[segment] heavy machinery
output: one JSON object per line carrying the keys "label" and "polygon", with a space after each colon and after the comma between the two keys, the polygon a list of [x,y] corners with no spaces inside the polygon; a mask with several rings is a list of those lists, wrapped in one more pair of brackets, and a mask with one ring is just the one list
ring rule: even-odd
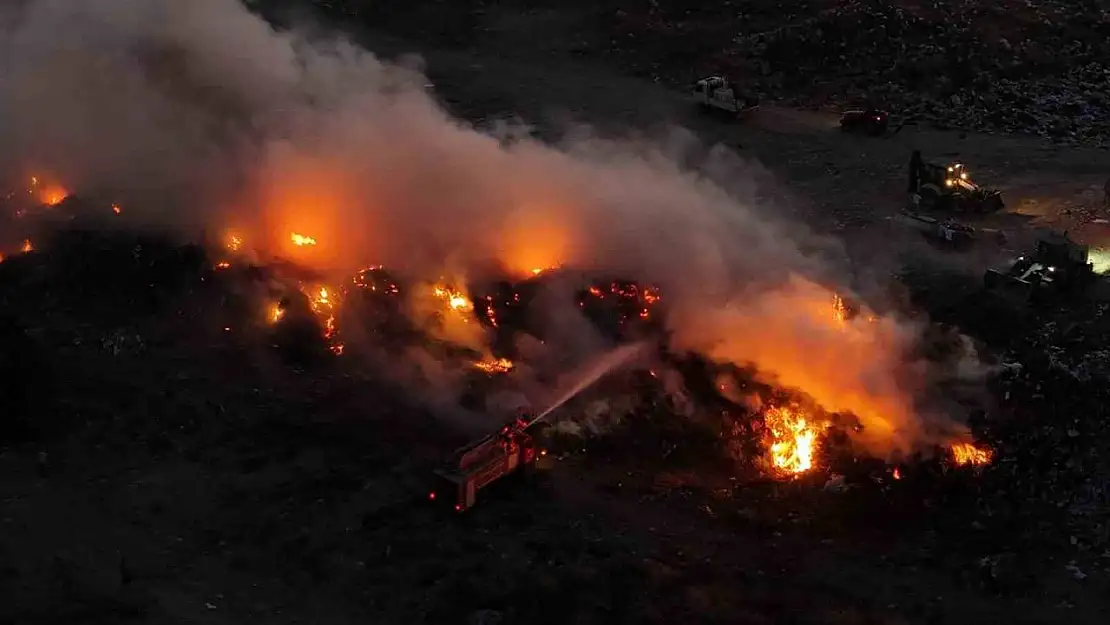
{"label": "heavy machinery", "polygon": [[889,114],[885,111],[873,108],[855,109],[844,111],[840,118],[839,124],[842,131],[853,134],[862,134],[870,136],[881,136],[886,133],[889,123]]}
{"label": "heavy machinery", "polygon": [[928,210],[986,214],[1001,211],[1005,206],[999,191],[982,187],[973,182],[966,167],[960,163],[943,163],[927,162],[922,159],[920,152],[915,150],[911,156],[909,168],[909,191],[913,205]]}
{"label": "heavy machinery", "polygon": [[753,95],[740,93],[737,86],[722,76],[715,75],[698,80],[693,86],[692,91],[694,100],[705,110],[723,112],[742,119],[759,109],[759,99]]}
{"label": "heavy machinery", "polygon": [[495,432],[456,450],[445,465],[435,471],[437,483],[428,494],[429,501],[452,505],[455,511],[464,512],[475,505],[478,492],[505,478],[512,476],[529,477],[539,469],[546,468],[548,460],[546,450],[539,445],[541,423],[536,419],[522,414]]}
{"label": "heavy machinery", "polygon": [[962,249],[971,245],[977,237],[976,229],[951,219],[938,219],[931,216],[909,211],[903,211],[892,218],[896,223],[914,229],[931,241],[955,248]]}
{"label": "heavy machinery", "polygon": [[1041,238],[1032,254],[1020,256],[1005,268],[988,270],[984,278],[985,286],[989,289],[1001,288],[1027,299],[1037,299],[1049,296],[1058,296],[1081,293],[1091,285],[1095,277],[1093,264],[1089,260],[1089,248],[1073,241],[1065,234]]}

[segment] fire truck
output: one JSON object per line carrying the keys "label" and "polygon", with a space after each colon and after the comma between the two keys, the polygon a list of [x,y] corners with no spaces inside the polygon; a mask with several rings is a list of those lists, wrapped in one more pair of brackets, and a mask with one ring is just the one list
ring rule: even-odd
{"label": "fire truck", "polygon": [[507,477],[515,475],[527,477],[535,473],[537,469],[546,468],[547,451],[539,446],[537,439],[539,434],[537,422],[524,416],[519,416],[496,432],[463,447],[455,452],[444,466],[435,471],[436,483],[428,495],[429,501],[453,505],[455,511],[463,512],[473,507],[476,503],[478,492]]}

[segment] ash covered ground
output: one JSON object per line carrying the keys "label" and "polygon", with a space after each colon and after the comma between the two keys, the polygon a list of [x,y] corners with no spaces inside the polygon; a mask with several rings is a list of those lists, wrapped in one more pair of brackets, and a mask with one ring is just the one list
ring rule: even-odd
{"label": "ash covered ground", "polygon": [[[0,286],[4,393],[0,562],[3,620],[18,622],[289,622],[478,623],[615,622],[827,623],[1100,622],[1106,607],[1108,436],[1103,407],[1104,304],[1094,301],[1038,309],[986,297],[979,288],[984,267],[1021,251],[1038,228],[1068,229],[1094,246],[1101,242],[1101,184],[1110,160],[1092,148],[1063,149],[1034,140],[908,129],[888,141],[842,137],[823,114],[769,106],[752,123],[728,124],[694,117],[680,93],[620,70],[630,57],[648,66],[685,55],[686,43],[635,31],[668,54],[642,50],[615,61],[582,42],[612,26],[583,9],[528,11],[470,3],[412,3],[408,10],[351,17],[284,3],[269,16],[283,26],[312,24],[317,37],[339,28],[385,58],[420,52],[435,96],[459,123],[498,133],[502,144],[557,138],[570,125],[572,137],[665,136],[684,169],[744,177],[727,195],[777,214],[718,223],[724,238],[699,239],[768,290],[743,290],[742,319],[690,315],[713,309],[704,286],[718,284],[708,272],[667,272],[677,258],[630,247],[624,230],[655,243],[634,212],[588,221],[630,264],[565,246],[563,256],[521,257],[511,245],[493,255],[463,254],[468,283],[456,291],[413,238],[422,229],[393,222],[400,245],[346,234],[280,203],[256,223],[225,207],[187,209],[176,186],[219,180],[196,197],[226,197],[221,167],[190,167],[185,157],[231,155],[191,142],[167,160],[155,140],[81,155],[106,139],[50,119],[73,108],[47,99],[57,80],[23,94],[44,116],[16,117],[41,134],[8,131],[13,196],[6,199]],[[556,469],[537,487],[503,490],[460,518],[421,505],[426,475],[455,445],[481,432],[521,397],[543,408],[621,342],[652,344],[554,413]],[[911,148],[961,158],[1006,194],[1009,211],[983,221],[1008,233],[1005,245],[958,255],[936,251],[886,223],[904,200],[904,164]],[[482,312],[507,268],[519,293],[530,280],[576,270],[575,259],[613,278],[662,282],[659,315],[668,321],[619,340],[620,319],[640,313],[602,308],[590,320],[541,314],[588,302],[589,281],[550,290],[529,315],[498,307],[498,328]],[[274,166],[259,205],[323,180],[328,189],[297,196],[300,203],[368,198],[395,201],[425,220],[482,219],[465,184],[431,185],[435,202],[407,201],[393,186],[382,196],[328,170],[365,155],[351,149],[284,187],[306,153],[267,152]],[[865,420],[874,404],[898,412],[900,395],[837,393],[864,379],[887,390],[888,343],[873,338],[890,325],[931,375],[915,398],[947,418],[926,420],[907,446],[868,437],[884,420]],[[792,473],[775,466],[767,410],[777,403],[796,406],[821,425],[812,466]],[[312,254],[337,242],[378,244],[404,278],[364,270],[371,258],[337,272]],[[221,96],[201,74],[173,96],[239,124],[254,103]],[[175,41],[152,62],[189,70],[193,29],[145,31]],[[425,279],[428,298],[405,299],[406,315],[364,294],[368,285],[414,292]],[[450,145],[432,154],[399,149],[377,167],[442,159],[451,165],[457,153]],[[311,142],[307,155],[349,145],[293,124],[286,139]],[[965,441],[991,452],[989,464],[958,467],[951,449]],[[273,259],[267,216],[303,238]],[[441,246],[489,246],[462,223],[458,239],[428,225]],[[693,200],[681,218],[659,211],[678,234],[711,209]],[[711,346],[682,331],[682,318],[726,331]],[[803,2],[788,19],[757,3],[747,3],[776,29],[808,16]],[[866,303],[864,314],[842,320],[831,296],[838,291]],[[414,145],[431,147],[420,123],[374,143],[376,151],[412,133]],[[344,101],[317,72],[324,108],[342,117]],[[214,0],[200,3],[240,27],[247,17]],[[478,281],[480,260],[514,261]],[[129,33],[136,20],[124,10],[109,25]],[[727,340],[734,326],[770,340]],[[253,118],[251,135],[271,142],[266,122]],[[550,157],[548,174],[564,184],[563,161]],[[813,282],[790,290],[780,286],[797,272]],[[608,202],[571,193],[553,195],[561,201]],[[664,2],[621,12],[659,14]],[[546,342],[503,338],[514,329]],[[787,347],[813,360],[802,371]],[[748,357],[775,376],[744,369]],[[525,182],[554,194],[540,175]],[[599,195],[625,197],[619,184]],[[830,414],[848,405],[860,416]]]}

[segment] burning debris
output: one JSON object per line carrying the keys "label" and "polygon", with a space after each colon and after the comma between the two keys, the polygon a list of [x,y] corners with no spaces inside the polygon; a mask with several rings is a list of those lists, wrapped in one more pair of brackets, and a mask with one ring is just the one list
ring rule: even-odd
{"label": "burning debris", "polygon": [[952,445],[950,448],[953,460],[957,466],[981,466],[990,464],[993,458],[993,453],[989,449],[978,447],[970,443],[958,443]]}
{"label": "burning debris", "polygon": [[[455,288],[443,285],[436,285],[432,287],[435,296],[446,303],[449,309],[464,315],[473,312],[475,306],[468,297],[461,291]],[[469,319],[466,315],[462,319]]]}
{"label": "burning debris", "polygon": [[802,474],[813,468],[820,426],[802,410],[794,405],[768,408],[763,415],[764,423],[770,434],[769,451],[773,468],[777,471],[792,476]]}
{"label": "burning debris", "polygon": [[298,247],[311,246],[315,246],[317,243],[316,239],[314,238],[297,233],[291,233],[290,238],[291,242]]}
{"label": "burning debris", "polygon": [[[758,370],[764,382],[811,396],[821,409],[859,415],[869,452],[880,455],[933,442],[913,401],[923,382],[902,371],[912,328],[884,318],[873,326],[847,323],[859,312],[837,295],[830,320],[827,289],[809,283],[810,254],[781,234],[788,228],[735,201],[736,194],[706,178],[695,178],[682,163],[651,157],[621,143],[598,141],[558,148],[525,139],[510,148],[451,120],[424,92],[424,79],[360,53],[333,55],[290,33],[275,38],[269,29],[257,30],[260,55],[207,56],[190,46],[205,45],[183,32],[176,44],[185,59],[198,58],[198,80],[231,85],[225,95],[251,119],[259,157],[249,159],[197,138],[196,128],[235,120],[185,97],[168,116],[183,123],[146,127],[147,120],[164,119],[165,85],[139,75],[119,88],[118,75],[133,75],[131,64],[90,73],[106,100],[85,103],[96,113],[135,121],[126,135],[92,128],[81,139],[118,150],[110,158],[84,150],[60,129],[56,141],[28,143],[58,155],[56,161],[107,188],[123,183],[141,163],[145,188],[194,188],[206,198],[169,198],[223,208],[223,215],[200,214],[202,223],[236,224],[212,259],[224,282],[280,262],[272,254],[285,253],[303,273],[270,271],[274,291],[257,298],[250,313],[257,321],[264,313],[276,334],[297,326],[296,340],[321,342],[333,354],[345,353],[348,341],[406,342],[405,355],[421,361],[412,367],[492,372],[532,370],[532,362],[517,352],[519,338],[541,351],[598,349],[596,345],[650,337],[661,352],[695,354],[710,361]],[[809,419],[791,421],[780,413],[770,416],[782,439],[772,443],[783,467],[811,467],[818,426]],[[536,293],[564,278],[570,286],[563,302],[574,329],[539,329]],[[361,330],[381,317],[402,319],[401,340]],[[165,32],[122,32],[114,45],[144,47]],[[34,108],[13,100],[11,109],[33,122],[28,128],[53,128]],[[160,2],[167,15],[208,21],[211,12],[186,13],[177,3]],[[767,265],[779,268],[784,279],[766,288],[753,286]],[[82,55],[63,51],[61,66],[78,73],[89,68]],[[587,340],[548,341],[545,332],[577,332],[583,328],[591,334]],[[225,62],[258,81],[218,81]],[[68,193],[36,180],[33,185],[50,204]],[[179,146],[172,159],[133,137],[158,136],[151,144]],[[64,104],[69,81],[56,79],[45,92]],[[226,170],[242,172],[242,189],[226,190]],[[506,273],[512,276],[488,291],[477,287]],[[304,106],[305,92],[317,94],[324,107]],[[406,282],[394,279],[382,267],[402,269]],[[231,0],[216,8],[241,11]],[[590,272],[577,282],[569,271]],[[365,116],[368,105],[383,113]],[[447,273],[455,283],[433,279]]]}
{"label": "burning debris", "polygon": [[474,367],[484,372],[492,374],[503,373],[507,373],[513,370],[514,364],[512,361],[505,358],[499,358],[497,359],[490,359],[478,361],[474,363]]}

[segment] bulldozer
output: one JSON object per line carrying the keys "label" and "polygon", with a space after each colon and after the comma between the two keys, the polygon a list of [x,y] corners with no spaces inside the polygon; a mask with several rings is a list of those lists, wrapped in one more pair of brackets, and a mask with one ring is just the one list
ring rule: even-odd
{"label": "bulldozer", "polygon": [[693,99],[704,110],[714,112],[721,112],[740,119],[745,118],[759,109],[759,99],[754,95],[741,93],[737,85],[720,75],[714,75],[699,80],[693,85],[692,90]]}
{"label": "bulldozer", "polygon": [[948,212],[987,214],[1000,211],[1005,207],[1000,191],[979,186],[971,179],[969,171],[963,164],[958,162],[946,163],[928,162],[923,160],[920,152],[915,150],[911,156],[909,168],[909,191],[913,205],[918,208]]}
{"label": "bulldozer", "polygon": [[983,281],[988,290],[1002,290],[1028,300],[1039,301],[1084,293],[1095,279],[1094,265],[1089,261],[1089,247],[1072,241],[1065,233],[1043,238],[1038,242],[1032,254],[1020,256],[1002,269],[989,269]]}

